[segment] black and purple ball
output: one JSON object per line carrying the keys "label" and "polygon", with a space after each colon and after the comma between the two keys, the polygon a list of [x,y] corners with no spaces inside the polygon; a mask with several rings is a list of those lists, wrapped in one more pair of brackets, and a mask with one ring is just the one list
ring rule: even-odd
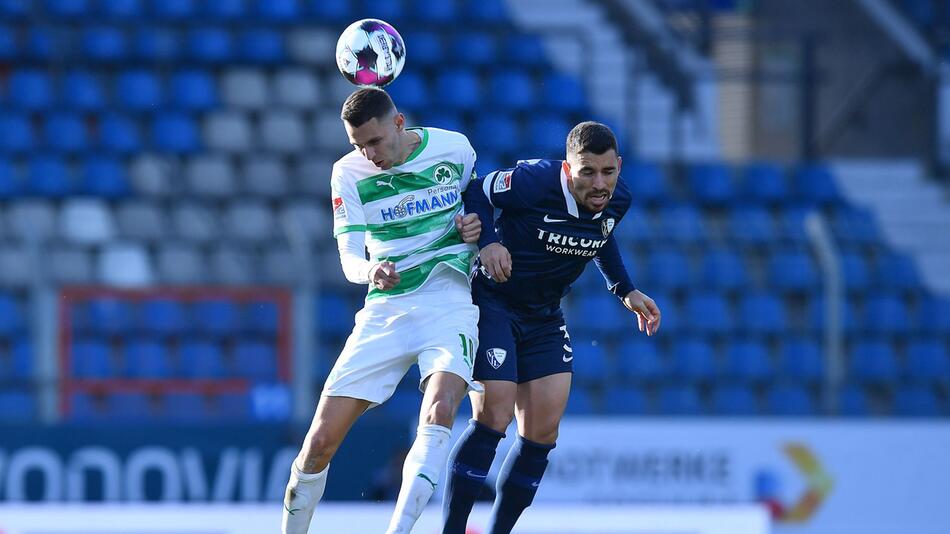
{"label": "black and purple ball", "polygon": [[392,25],[377,19],[364,19],[353,23],[341,34],[336,47],[337,66],[345,78],[352,83],[358,85],[382,87],[393,81],[402,71],[405,61],[405,45],[402,38]]}

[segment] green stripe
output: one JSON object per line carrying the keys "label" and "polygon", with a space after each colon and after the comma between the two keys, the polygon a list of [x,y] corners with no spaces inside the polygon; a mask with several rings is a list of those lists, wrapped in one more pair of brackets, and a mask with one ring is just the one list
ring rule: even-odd
{"label": "green stripe", "polygon": [[446,209],[423,216],[401,222],[388,222],[380,224],[367,224],[366,228],[371,234],[373,238],[382,241],[411,237],[427,233],[446,226],[460,209],[461,205],[457,204]]}
{"label": "green stripe", "polygon": [[[361,203],[365,205],[372,202],[425,189],[449,184],[439,184],[434,175],[436,169],[444,165],[452,168],[459,179],[464,171],[464,165],[445,161],[441,161],[419,171],[396,173],[381,173],[359,180],[356,184]],[[450,184],[457,180],[453,180]]]}
{"label": "green stripe", "polygon": [[403,164],[407,163],[411,161],[417,157],[426,147],[429,139],[429,131],[425,128],[407,128],[407,131],[413,131],[417,130],[421,131],[421,140],[420,144],[410,155]]}
{"label": "green stripe", "polygon": [[367,231],[367,225],[346,225],[338,228],[334,231],[334,237],[336,237],[343,233],[359,231]]}
{"label": "green stripe", "polygon": [[377,257],[374,261],[389,261],[394,263],[399,262],[411,256],[437,250],[455,245],[464,244],[461,236],[454,226],[444,235],[429,245],[420,249],[416,250],[411,253],[403,255],[383,257]]}
{"label": "green stripe", "polygon": [[416,290],[425,282],[437,265],[443,263],[467,276],[470,264],[474,255],[472,251],[463,253],[442,255],[400,273],[400,281],[394,289],[385,291],[374,288],[369,291],[367,299],[377,298],[381,297],[402,295]]}

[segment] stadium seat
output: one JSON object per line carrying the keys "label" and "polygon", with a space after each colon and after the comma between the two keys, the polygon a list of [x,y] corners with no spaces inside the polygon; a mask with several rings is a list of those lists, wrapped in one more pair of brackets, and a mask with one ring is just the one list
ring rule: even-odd
{"label": "stadium seat", "polygon": [[731,330],[734,324],[733,313],[727,301],[719,293],[703,292],[696,292],[688,295],[686,302],[685,309],[688,323],[694,331],[705,334],[725,334]]}
{"label": "stadium seat", "polygon": [[168,393],[163,396],[163,407],[162,412],[165,419],[180,422],[198,422],[207,420],[210,416],[209,404],[205,396],[197,393]]}
{"label": "stadium seat", "polygon": [[82,392],[75,392],[70,395],[69,400],[69,419],[76,421],[84,421],[101,420],[106,416],[105,412],[104,399]]}
{"label": "stadium seat", "polygon": [[32,61],[46,62],[67,56],[72,45],[71,36],[54,28],[42,26],[35,26],[27,29],[23,41],[23,56]]}
{"label": "stadium seat", "polygon": [[906,362],[904,375],[907,380],[920,383],[950,383],[950,361],[947,350],[946,345],[937,339],[920,339],[909,344],[906,350]]}
{"label": "stadium seat", "polygon": [[302,279],[302,271],[301,266],[297,260],[295,255],[291,252],[290,248],[284,245],[273,245],[266,248],[259,256],[262,256],[261,267],[261,274],[262,280],[266,283],[281,286],[292,286]]}
{"label": "stadium seat", "polygon": [[779,385],[768,389],[766,395],[766,410],[768,414],[782,416],[812,416],[816,415],[817,411],[815,404],[811,396],[806,389],[797,386],[787,385]]}
{"label": "stadium seat", "polygon": [[[289,182],[291,173],[285,166],[283,158],[272,154],[259,156],[251,155],[244,159],[243,169],[240,173],[241,190],[245,193],[256,197],[271,198],[279,200],[289,196],[291,186]],[[305,229],[309,231],[318,229]]]}
{"label": "stadium seat", "polygon": [[190,19],[196,15],[197,8],[195,0],[151,0],[150,5],[149,14],[159,20],[164,21],[182,21]]}
{"label": "stadium seat", "polygon": [[25,311],[20,303],[12,294],[0,293],[0,336],[8,338],[12,337],[23,332],[26,323],[25,316]]}
{"label": "stadium seat", "polygon": [[198,248],[187,244],[173,242],[164,244],[158,249],[156,259],[156,267],[159,278],[163,283],[177,285],[199,284],[207,281],[208,277],[206,259]]}
{"label": "stadium seat", "polygon": [[193,341],[184,341],[179,347],[179,359],[182,375],[187,378],[214,379],[220,379],[226,376],[224,360],[220,345],[207,341]]}
{"label": "stadium seat", "polygon": [[124,349],[125,368],[127,376],[132,378],[151,379],[165,379],[171,377],[173,373],[170,358],[166,345],[158,341],[145,338],[136,338],[128,341]]}
{"label": "stadium seat", "polygon": [[4,0],[0,2],[0,18],[6,19],[16,19],[26,17],[30,12],[30,2],[27,0]]}
{"label": "stadium seat", "polygon": [[0,26],[0,59],[6,60],[10,60],[17,57],[21,54],[16,32],[11,26]]}
{"label": "stadium seat", "polygon": [[800,201],[810,204],[828,205],[840,201],[841,197],[836,184],[829,168],[821,164],[806,164],[794,170],[793,175],[794,190]]}
{"label": "stadium seat", "polygon": [[84,247],[54,246],[47,252],[46,263],[47,269],[46,274],[54,283],[63,285],[76,284],[94,284],[95,278],[92,255],[90,251]]}
{"label": "stadium seat", "polygon": [[353,315],[356,310],[352,299],[347,299],[335,292],[324,292],[316,303],[315,325],[322,336],[337,337],[349,334],[354,324]]}
{"label": "stadium seat", "polygon": [[99,11],[106,19],[121,20],[133,20],[138,18],[144,14],[144,0],[100,0],[99,5]]}
{"label": "stadium seat", "polygon": [[181,109],[188,111],[207,111],[218,105],[218,99],[214,80],[208,72],[200,70],[189,70],[176,73],[170,78],[170,98],[172,103]]}
{"label": "stadium seat", "polygon": [[818,276],[817,271],[811,256],[805,251],[792,249],[779,251],[771,255],[768,261],[768,276],[773,287],[782,291],[791,292],[801,292],[809,290],[818,284]]}
{"label": "stadium seat", "polygon": [[901,416],[924,417],[935,417],[942,415],[938,400],[932,388],[915,384],[914,386],[904,386],[897,389],[894,394],[894,410],[895,414]]}
{"label": "stadium seat", "polygon": [[411,8],[410,12],[413,18],[425,23],[451,23],[457,20],[459,14],[458,12],[456,0],[446,0],[438,2],[431,2],[427,0],[407,0],[410,4]]}
{"label": "stadium seat", "polygon": [[545,109],[551,109],[566,112],[577,112],[583,109],[586,104],[586,98],[584,88],[579,79],[562,73],[553,72],[545,74],[541,82],[541,97]]}
{"label": "stadium seat", "polygon": [[728,378],[738,383],[755,384],[761,384],[774,378],[775,374],[773,366],[769,356],[767,348],[764,344],[754,341],[732,341],[725,350],[724,375]]}
{"label": "stadium seat", "polygon": [[535,86],[529,75],[521,70],[507,69],[495,71],[491,76],[489,82],[489,92],[490,98],[487,104],[496,109],[512,111],[523,110],[533,107],[536,103]]}
{"label": "stadium seat", "polygon": [[650,216],[646,211],[639,207],[636,202],[628,210],[623,219],[621,229],[615,233],[622,245],[627,244],[635,244],[635,245],[652,242],[654,238],[653,229],[653,224]]}
{"label": "stadium seat", "polygon": [[740,298],[738,310],[739,315],[738,326],[750,334],[780,334],[788,328],[784,303],[780,297],[771,293],[747,293]]}
{"label": "stadium seat", "polygon": [[23,184],[19,172],[9,160],[5,158],[0,158],[0,199],[6,200],[22,194],[23,190]]}
{"label": "stadium seat", "polygon": [[8,208],[7,213],[6,227],[9,235],[19,242],[41,242],[51,239],[55,234],[57,229],[55,212],[51,204],[45,201],[37,200],[25,200],[13,204]]}
{"label": "stadium seat", "polygon": [[92,111],[102,109],[106,101],[100,81],[93,73],[86,71],[71,71],[66,73],[62,80],[60,100],[68,107],[81,111]]}
{"label": "stadium seat", "polygon": [[264,148],[271,151],[283,154],[293,154],[303,152],[306,144],[306,136],[303,122],[297,113],[286,111],[274,111],[266,114],[262,117],[258,136]]}
{"label": "stadium seat", "polygon": [[560,157],[563,152],[565,139],[572,126],[562,115],[546,113],[531,114],[527,127],[527,150],[534,154],[555,158]]}
{"label": "stadium seat", "polygon": [[700,203],[708,205],[721,205],[731,200],[735,195],[735,189],[730,169],[722,163],[706,163],[702,164],[695,164],[690,167],[688,173],[688,180],[691,192]]}
{"label": "stadium seat", "polygon": [[219,299],[217,300],[204,300],[196,302],[191,309],[191,321],[197,333],[213,336],[228,336],[237,332],[240,325],[239,311],[235,303],[229,300]]}
{"label": "stadium seat", "polygon": [[[472,142],[479,151],[484,149],[500,151],[510,150],[514,147],[519,146],[523,138],[519,130],[519,122],[514,120],[509,114],[495,113],[481,113],[477,118],[474,125]],[[479,165],[482,169],[482,175],[492,170],[488,168]]]}
{"label": "stadium seat", "polygon": [[140,421],[145,418],[151,418],[155,413],[151,400],[146,394],[138,392],[118,392],[107,395],[106,399],[107,413],[109,420],[132,421]]}
{"label": "stadium seat", "polygon": [[[273,95],[275,103],[288,108],[300,110],[314,109],[320,102],[320,87],[316,78],[313,74],[303,69],[286,69],[278,72],[275,76],[273,82]],[[421,94],[428,102],[428,95],[422,87]],[[405,84],[406,78],[404,72],[400,79],[401,83]],[[401,107],[406,105],[402,99],[396,99]],[[390,86],[386,89],[391,93],[394,86]]]}
{"label": "stadium seat", "polygon": [[74,198],[64,201],[60,211],[59,232],[66,242],[82,245],[102,245],[114,239],[115,235],[115,226],[109,207],[102,201],[95,199]]}
{"label": "stadium seat", "polygon": [[502,42],[502,52],[500,58],[504,61],[510,63],[514,66],[525,68],[535,67],[546,63],[547,59],[540,36],[519,32],[511,32]]}
{"label": "stadium seat", "polygon": [[378,409],[390,418],[395,418],[398,420],[413,420],[418,417],[422,400],[422,397],[418,389],[408,388],[397,389],[392,396],[381,405]]}
{"label": "stadium seat", "polygon": [[[427,31],[410,31],[402,34],[407,50],[412,50],[412,59],[414,63],[423,66],[438,66],[444,63],[445,59],[445,54],[447,47],[441,34],[437,32]],[[396,99],[397,106],[401,106],[401,100]],[[404,71],[400,76],[404,76],[408,72]],[[394,88],[399,84],[394,84]]]}
{"label": "stadium seat", "polygon": [[573,380],[580,384],[587,384],[591,385],[601,383],[610,375],[607,353],[603,343],[587,337],[575,336],[571,341],[572,353],[574,357],[573,364]]}
{"label": "stadium seat", "polygon": [[81,173],[81,192],[90,195],[111,199],[117,199],[127,196],[130,192],[130,186],[126,166],[120,163],[116,158],[94,156],[84,161]]}
{"label": "stadium seat", "polygon": [[475,66],[485,66],[494,64],[498,58],[497,43],[492,33],[477,31],[465,31],[453,35],[449,50],[450,56],[460,63]]}
{"label": "stadium seat", "polygon": [[472,20],[478,23],[492,25],[498,25],[506,23],[508,19],[507,9],[504,0],[464,0],[463,11],[463,15],[466,20]]}
{"label": "stadium seat", "polygon": [[39,155],[31,159],[28,176],[27,189],[28,193],[42,197],[51,198],[62,198],[74,192],[74,184],[65,161],[59,157]]}
{"label": "stadium seat", "polygon": [[252,244],[261,244],[274,238],[277,224],[269,207],[260,202],[250,201],[239,201],[231,204],[224,217],[224,230],[231,239],[237,242]]}
{"label": "stadium seat", "polygon": [[706,240],[706,225],[696,207],[689,204],[681,204],[660,207],[658,211],[659,217],[658,224],[655,228],[656,235],[662,240],[668,240],[681,245],[695,244]]}
{"label": "stadium seat", "polygon": [[636,388],[624,387],[611,387],[606,392],[603,404],[603,412],[612,415],[640,415],[648,413],[647,399],[642,390]]}
{"label": "stadium seat", "polygon": [[135,157],[130,166],[131,177],[135,192],[145,195],[160,197],[166,196],[175,191],[176,182],[180,173],[177,160],[167,157],[148,154]]}
{"label": "stadium seat", "polygon": [[774,243],[778,238],[772,217],[766,209],[760,206],[740,206],[731,210],[729,214],[727,236],[737,244],[743,246],[762,246]]}
{"label": "stadium seat", "polygon": [[590,392],[585,388],[581,387],[574,387],[570,393],[565,411],[565,415],[590,415],[596,413],[596,404],[594,399]]}
{"label": "stadium seat", "polygon": [[32,342],[29,337],[19,337],[14,340],[10,349],[10,356],[12,363],[10,371],[13,378],[23,380],[30,380],[34,378],[35,355]]}
{"label": "stadium seat", "polygon": [[0,247],[0,283],[7,287],[25,287],[34,280],[35,269],[31,262],[28,260],[30,252],[26,247],[14,245],[10,246]]}
{"label": "stadium seat", "polygon": [[865,301],[863,313],[861,320],[865,331],[886,334],[899,335],[908,333],[910,329],[910,312],[901,297],[895,294],[876,292],[873,296],[869,296]]}
{"label": "stadium seat", "polygon": [[114,336],[122,336],[130,332],[133,327],[133,309],[129,302],[121,299],[105,298],[95,298],[87,302],[85,308],[88,317],[86,321],[87,329],[91,333],[105,337]]}
{"label": "stadium seat", "polygon": [[234,195],[237,190],[235,173],[230,159],[220,154],[200,154],[189,159],[185,165],[184,172],[184,179],[186,190],[197,197],[210,197],[216,199],[226,199]]}
{"label": "stadium seat", "polygon": [[850,350],[849,373],[851,377],[865,384],[890,384],[898,379],[898,371],[896,358],[891,344],[881,341],[860,341]]}
{"label": "stadium seat", "polygon": [[435,100],[437,105],[448,110],[466,110],[473,109],[483,104],[482,93],[479,80],[474,71],[457,67],[442,70],[437,74],[435,85]]}
{"label": "stadium seat", "polygon": [[128,53],[125,32],[117,27],[110,27],[101,26],[97,27],[88,27],[83,30],[80,45],[83,55],[90,60],[111,63],[126,59]]}
{"label": "stadium seat", "polygon": [[624,161],[622,172],[626,183],[631,192],[634,204],[662,202],[670,198],[670,190],[663,171],[656,163],[638,160],[629,162]]}
{"label": "stadium seat", "polygon": [[870,271],[864,256],[856,252],[845,252],[839,257],[842,279],[846,289],[851,292],[862,293],[869,288],[870,278]]}
{"label": "stadium seat", "polygon": [[21,70],[10,73],[7,90],[9,103],[14,109],[19,108],[26,111],[34,111],[46,109],[52,105],[54,100],[54,94],[52,84],[48,73],[37,70]]}
{"label": "stadium seat", "polygon": [[277,334],[279,323],[279,312],[277,304],[271,301],[257,301],[248,303],[243,307],[242,320],[243,324],[242,328],[245,332],[268,336],[273,336]]}
{"label": "stadium seat", "polygon": [[80,339],[73,342],[70,353],[72,364],[71,369],[73,377],[90,379],[103,378],[110,378],[116,375],[115,368],[111,353],[111,349],[105,342],[95,339]]}
{"label": "stadium seat", "polygon": [[35,146],[35,137],[33,128],[26,116],[14,113],[0,113],[0,152],[4,153],[19,154],[29,151]]}
{"label": "stadium seat", "polygon": [[758,402],[752,390],[744,386],[728,385],[719,387],[713,391],[711,400],[713,412],[718,415],[739,416],[751,416],[759,413]]}
{"label": "stadium seat", "polygon": [[133,36],[132,48],[134,57],[143,62],[170,62],[178,59],[180,52],[180,45],[178,33],[164,28],[150,27],[145,27],[138,30]]}
{"label": "stadium seat", "polygon": [[147,251],[142,245],[136,243],[116,241],[103,247],[98,258],[96,269],[99,284],[125,287],[140,287],[154,283],[152,268]]}
{"label": "stadium seat", "polygon": [[781,211],[781,223],[780,223],[782,239],[792,244],[799,245],[805,245],[808,241],[808,237],[805,228],[805,219],[810,210],[806,208],[785,206],[787,207]]}
{"label": "stadium seat", "polygon": [[157,117],[153,123],[152,136],[154,147],[160,151],[180,154],[196,152],[200,144],[200,137],[196,123],[190,116],[176,113],[167,113]]}
{"label": "stadium seat", "polygon": [[807,384],[817,384],[824,379],[824,369],[825,365],[820,347],[815,341],[805,338],[785,338],[780,346],[777,370],[780,375],[791,380]]}
{"label": "stadium seat", "polygon": [[[814,332],[822,332],[826,327],[826,305],[824,297],[819,297],[811,300],[808,317],[811,319],[811,327]],[[860,326],[859,320],[861,317],[856,312],[855,307],[851,301],[845,299],[842,303],[841,313],[843,314],[842,318],[844,333],[849,334],[857,332]]]}
{"label": "stadium seat", "polygon": [[90,13],[91,2],[84,0],[46,0],[45,5],[45,13],[57,17],[70,18],[81,17]]}
{"label": "stadium seat", "polygon": [[110,113],[100,117],[98,128],[98,134],[99,146],[106,151],[121,154],[129,154],[140,151],[142,147],[141,136],[138,125],[126,116]]}
{"label": "stadium seat", "polygon": [[844,416],[867,416],[871,415],[871,404],[864,389],[857,385],[853,384],[848,384],[839,389],[837,401],[838,401],[838,414]]}
{"label": "stadium seat", "polygon": [[230,32],[224,28],[206,27],[198,27],[190,30],[186,37],[186,56],[196,61],[213,64],[222,64],[232,59],[234,46]]}
{"label": "stadium seat", "polygon": [[915,324],[922,332],[943,335],[950,331],[950,299],[932,295],[928,295],[921,300],[918,307],[916,315]]}
{"label": "stadium seat", "polygon": [[145,334],[161,336],[176,336],[185,332],[187,322],[185,309],[181,303],[175,300],[167,299],[149,299],[141,303],[137,317],[137,330]]}
{"label": "stadium seat", "polygon": [[788,194],[788,190],[783,171],[779,166],[770,162],[759,161],[750,163],[742,172],[742,191],[747,198],[752,201],[773,204],[783,202]]}
{"label": "stadium seat", "polygon": [[234,349],[235,370],[238,376],[261,382],[270,382],[277,379],[277,359],[276,352],[272,343],[252,341],[253,342],[239,342]]}
{"label": "stadium seat", "polygon": [[250,395],[243,393],[225,393],[217,396],[213,404],[215,408],[214,412],[214,419],[218,420],[233,421],[244,421],[250,418],[252,405]]}
{"label": "stadium seat", "polygon": [[241,247],[229,245],[221,245],[213,249],[210,255],[210,269],[209,278],[219,283],[234,285],[248,285],[259,279],[258,268],[259,256],[248,251],[246,247]]}
{"label": "stadium seat", "polygon": [[701,415],[705,412],[698,392],[695,387],[678,385],[680,386],[667,386],[660,389],[658,396],[659,415],[670,416],[692,416]]}
{"label": "stadium seat", "polygon": [[37,411],[35,401],[33,396],[26,392],[14,391],[0,391],[0,421],[8,422],[13,421],[31,421],[35,419],[37,415]]}
{"label": "stadium seat", "polygon": [[679,338],[674,341],[672,347],[672,353],[673,357],[671,375],[688,382],[709,382],[716,378],[717,372],[714,352],[712,347],[702,338],[696,337],[692,338]]}
{"label": "stadium seat", "polygon": [[666,377],[666,368],[661,358],[655,343],[641,338],[631,337],[625,337],[617,350],[618,368],[621,379],[638,382],[656,382]]}
{"label": "stadium seat", "polygon": [[345,22],[348,24],[359,17],[354,13],[355,3],[350,0],[305,0],[307,6],[310,13],[318,20],[322,20],[340,23]]}
{"label": "stadium seat", "polygon": [[238,44],[241,58],[252,63],[265,64],[274,64],[286,59],[286,52],[283,38],[280,32],[268,29],[254,29],[245,31],[240,35]]}
{"label": "stadium seat", "polygon": [[841,241],[848,244],[866,245],[876,243],[882,239],[872,214],[864,209],[848,206],[835,209],[831,220],[832,233]]}
{"label": "stadium seat", "polygon": [[208,148],[227,153],[243,153],[250,149],[252,142],[251,124],[244,114],[235,112],[219,112],[207,115],[203,125],[203,139]]}
{"label": "stadium seat", "polygon": [[[247,16],[247,8],[245,0],[217,0],[213,2],[200,2],[200,6],[202,14],[212,20],[219,21],[235,21]],[[327,2],[332,4],[333,2]]]}
{"label": "stadium seat", "polygon": [[893,252],[878,256],[873,283],[876,288],[899,290],[912,290],[922,286],[921,279],[913,259],[905,254]]}

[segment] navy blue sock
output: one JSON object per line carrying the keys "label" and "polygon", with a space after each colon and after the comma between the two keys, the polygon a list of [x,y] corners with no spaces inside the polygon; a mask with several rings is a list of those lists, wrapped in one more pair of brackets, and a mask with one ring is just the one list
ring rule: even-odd
{"label": "navy blue sock", "polygon": [[520,436],[510,450],[500,471],[496,486],[497,490],[496,498],[487,530],[488,534],[506,534],[510,533],[521,514],[532,502],[548,463],[547,455],[556,445],[536,443]]}
{"label": "navy blue sock", "polygon": [[464,534],[471,510],[483,487],[487,475],[495,456],[497,445],[504,435],[472,419],[448,456],[448,467],[449,473],[443,498],[443,534]]}

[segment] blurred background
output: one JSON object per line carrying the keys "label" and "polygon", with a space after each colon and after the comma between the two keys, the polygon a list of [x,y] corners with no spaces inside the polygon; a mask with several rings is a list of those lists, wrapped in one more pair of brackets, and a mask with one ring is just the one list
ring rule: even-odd
{"label": "blurred background", "polygon": [[[762,503],[781,533],[947,533],[950,459],[950,209],[946,181],[950,154],[950,2],[926,0],[0,0],[0,530],[35,529],[45,515],[32,506],[79,502],[95,506],[129,502],[239,503],[274,514],[322,384],[350,330],[366,290],[343,278],[331,229],[329,175],[331,164],[349,149],[338,111],[352,87],[335,71],[334,52],[337,35],[356,18],[382,18],[398,28],[407,46],[406,70],[387,89],[411,123],[466,132],[477,151],[480,175],[531,157],[563,157],[565,135],[578,120],[599,119],[616,129],[634,204],[616,232],[635,283],[664,310],[661,334],[645,338],[591,266],[565,302],[575,353],[575,381],[560,441],[537,503],[646,506]],[[377,502],[394,498],[420,400],[415,367],[389,402],[365,415],[334,460],[326,500]],[[530,532],[585,532],[567,520]]]}

